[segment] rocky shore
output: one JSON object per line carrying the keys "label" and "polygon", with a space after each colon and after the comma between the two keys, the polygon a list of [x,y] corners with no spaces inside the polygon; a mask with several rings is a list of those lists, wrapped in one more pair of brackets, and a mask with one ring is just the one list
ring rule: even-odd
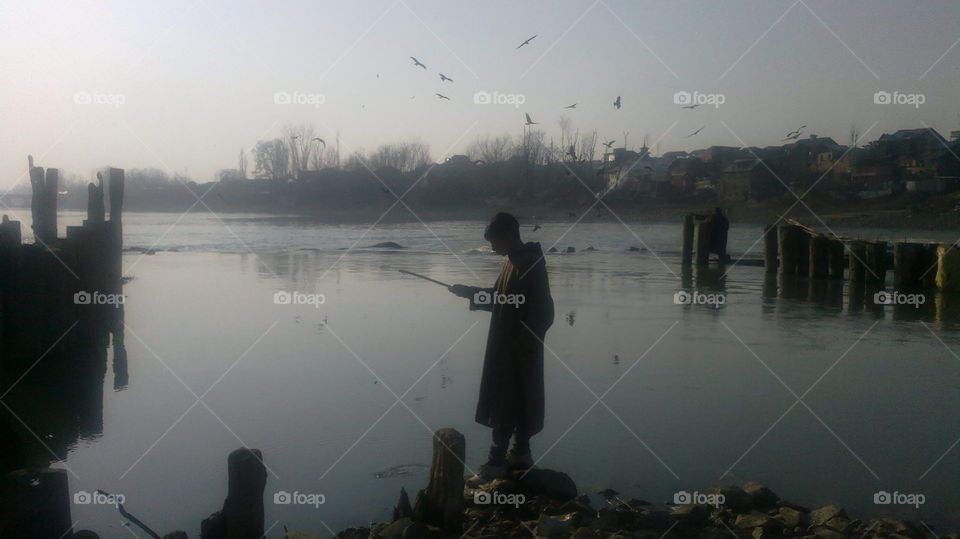
{"label": "rocky shore", "polygon": [[[724,486],[705,491],[702,497],[719,503],[658,506],[639,499],[624,499],[611,489],[600,493],[607,501],[602,507],[594,507],[587,496],[579,494],[574,483],[567,475],[557,471],[534,469],[525,476],[516,471],[513,478],[497,480],[479,489],[464,488],[464,506],[463,537],[492,538],[518,538],[539,537],[584,539],[615,538],[657,539],[663,537],[692,538],[767,538],[776,537],[814,539],[871,538],[921,538],[925,537],[958,538],[958,533],[936,535],[922,523],[889,518],[859,519],[835,505],[811,509],[786,501],[761,483],[749,482],[741,486]],[[340,532],[337,537],[345,539],[404,539],[449,537],[438,528],[421,523],[413,514],[405,514],[406,493],[402,493],[392,522],[376,525],[372,528],[353,528]],[[315,539],[322,536],[288,532],[284,539]]]}

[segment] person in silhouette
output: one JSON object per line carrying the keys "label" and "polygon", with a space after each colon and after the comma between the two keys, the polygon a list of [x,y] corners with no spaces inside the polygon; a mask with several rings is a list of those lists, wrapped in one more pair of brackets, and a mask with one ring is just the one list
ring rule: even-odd
{"label": "person in silhouette", "polygon": [[[495,253],[506,257],[499,276],[492,288],[473,287],[460,284],[450,285],[449,290],[456,295],[470,300],[469,309],[490,311],[491,315],[475,421],[492,429],[492,441],[487,461],[468,482],[473,487],[507,475],[511,470],[528,469],[534,464],[530,449],[530,438],[542,430],[544,422],[544,336],[554,320],[554,309],[543,252],[538,242],[523,243],[517,219],[508,213],[498,213],[487,226],[484,236]],[[513,444],[507,451],[512,436]]]}
{"label": "person in silhouette", "polygon": [[729,221],[721,208],[717,207],[714,214],[710,219],[713,225],[711,237],[712,241],[711,250],[717,253],[719,262],[726,263],[730,261],[730,257],[726,250],[729,225]]}

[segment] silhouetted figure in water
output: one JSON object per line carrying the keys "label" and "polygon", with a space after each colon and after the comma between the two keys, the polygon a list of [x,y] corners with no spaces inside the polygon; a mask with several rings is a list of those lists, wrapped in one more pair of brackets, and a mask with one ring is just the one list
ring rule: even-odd
{"label": "silhouetted figure in water", "polygon": [[[505,475],[512,469],[527,469],[534,465],[529,443],[531,436],[542,430],[544,419],[544,337],[554,318],[554,306],[550,291],[544,256],[539,243],[521,241],[518,221],[510,214],[498,213],[488,225],[484,236],[496,253],[507,257],[493,288],[473,287],[457,284],[448,288],[453,294],[470,299],[470,310],[486,310],[492,312],[487,341],[479,399],[475,418],[477,422],[493,429],[493,440],[487,461],[468,483],[477,485]],[[512,436],[514,445],[507,451]]]}
{"label": "silhouetted figure in water", "polygon": [[724,214],[722,208],[717,207],[711,220],[713,224],[711,251],[716,252],[721,263],[729,262],[730,257],[726,250],[729,222],[727,218]]}

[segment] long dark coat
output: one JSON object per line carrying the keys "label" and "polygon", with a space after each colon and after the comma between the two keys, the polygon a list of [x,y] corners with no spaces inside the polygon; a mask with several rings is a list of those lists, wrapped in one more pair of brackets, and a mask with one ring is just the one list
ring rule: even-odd
{"label": "long dark coat", "polygon": [[479,289],[491,294],[496,293],[515,298],[522,297],[523,301],[518,305],[500,303],[478,304],[471,298],[471,309],[489,310],[492,314],[487,340],[479,398],[475,419],[479,423],[488,427],[505,429],[519,426],[532,435],[542,430],[544,422],[544,352],[543,339],[554,318],[554,306],[550,290],[545,262],[540,244],[531,242],[509,253],[494,287],[490,289]]}

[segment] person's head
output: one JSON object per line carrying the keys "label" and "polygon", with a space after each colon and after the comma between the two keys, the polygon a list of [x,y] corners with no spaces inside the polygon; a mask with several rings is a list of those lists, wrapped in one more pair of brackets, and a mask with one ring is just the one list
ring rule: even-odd
{"label": "person's head", "polygon": [[519,223],[513,215],[503,212],[496,214],[487,226],[483,237],[490,242],[492,250],[498,254],[505,255],[514,249],[522,245],[519,230]]}

